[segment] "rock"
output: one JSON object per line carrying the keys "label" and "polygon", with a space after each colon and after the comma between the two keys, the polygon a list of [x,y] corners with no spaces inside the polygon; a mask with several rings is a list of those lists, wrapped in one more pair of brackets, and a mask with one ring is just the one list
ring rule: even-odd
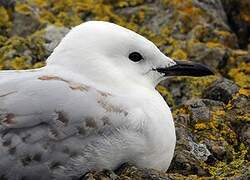
{"label": "rock", "polygon": [[191,45],[190,44],[188,51],[190,60],[197,62],[198,62],[209,65],[209,66],[215,68],[213,69],[217,69],[226,68],[224,67],[227,61],[228,56],[227,52],[228,53],[226,49],[218,47],[213,47],[209,48],[208,45],[207,45],[203,43],[195,43]]}
{"label": "rock", "polygon": [[[172,108],[175,120],[177,140],[175,155],[168,173],[147,169],[139,168],[133,165],[125,164],[115,171],[105,170],[97,172],[91,171],[81,178],[86,179],[196,179],[200,178],[192,174],[201,176],[205,179],[223,178],[244,180],[250,178],[249,171],[250,151],[246,149],[250,146],[249,106],[250,107],[248,78],[249,72],[248,65],[250,61],[250,12],[250,3],[246,0],[164,0],[160,1],[152,0],[119,1],[111,0],[77,3],[72,0],[65,1],[37,1],[38,5],[32,1],[22,0],[0,0],[1,11],[0,26],[0,68],[4,69],[33,68],[35,63],[44,61],[69,30],[69,27],[80,23],[79,18],[83,21],[96,19],[114,22],[134,30],[151,40],[168,56],[177,59],[187,59],[207,64],[226,77],[232,80],[221,79],[212,83],[215,79],[205,78],[172,78],[161,83],[166,90],[164,98]],[[15,66],[9,64],[16,61]],[[16,65],[22,64],[21,68]]]}
{"label": "rock", "polygon": [[224,141],[207,140],[206,139],[205,143],[210,151],[212,156],[214,159],[214,161],[218,160],[221,161],[226,160],[227,162],[231,162],[233,158],[233,152],[232,154],[231,149],[227,148],[227,143]]}
{"label": "rock", "polygon": [[167,79],[169,80],[162,81],[160,84],[164,87],[169,91],[171,96],[174,101],[175,105],[180,105],[187,101],[187,100],[191,98],[189,93],[184,93],[189,91],[189,88],[187,82],[182,81],[174,79]]}
{"label": "rock", "polygon": [[243,141],[249,148],[250,146],[250,124],[248,124],[250,123],[246,124],[241,128],[239,133],[239,137],[242,143]]}
{"label": "rock", "polygon": [[80,178],[80,180],[92,180],[99,179],[103,180],[108,179],[106,180],[111,179],[117,179],[118,177],[113,171],[109,170],[104,170],[99,172],[93,171],[91,171],[87,173]]}
{"label": "rock", "polygon": [[205,144],[198,144],[192,141],[189,142],[189,143],[191,147],[191,152],[198,160],[203,161],[207,161],[209,156],[211,155],[210,151],[207,148]]}
{"label": "rock", "polygon": [[115,171],[119,176],[124,178],[125,179],[150,179],[161,180],[165,179],[166,180],[170,179],[166,173],[159,171],[158,171],[151,169],[139,168],[130,164],[126,163],[127,164],[124,164],[119,168]]}
{"label": "rock", "polygon": [[214,145],[211,147],[211,152],[214,154],[217,159],[222,160],[223,160],[224,156],[226,155],[226,151],[224,146]]}
{"label": "rock", "polygon": [[15,3],[16,5],[16,0],[0,0],[0,5],[1,5],[6,8],[9,8],[14,9]]}
{"label": "rock", "polygon": [[240,142],[242,142],[249,147],[250,147],[250,120],[249,116],[250,112],[250,100],[249,98],[250,96],[248,96],[241,94],[241,91],[239,91],[240,96],[236,96],[233,100],[232,99],[229,105],[229,109],[227,112],[226,116],[226,120],[230,122],[235,129],[235,132],[236,130]]}
{"label": "rock", "polygon": [[[207,160],[210,153],[208,149],[207,149],[205,145],[197,143],[193,141],[191,133],[188,130],[184,124],[178,123],[176,126],[176,130],[177,142],[173,160],[170,167],[169,172],[174,173],[179,173],[185,175],[195,174],[201,176],[208,175],[206,171],[201,166],[200,162],[203,161],[203,162]],[[180,120],[176,120],[177,123]]]}
{"label": "rock", "polygon": [[10,33],[11,36],[15,36],[13,35],[25,37],[39,30],[41,26],[38,18],[33,15],[26,15],[21,13],[15,12],[13,16],[13,27]]}
{"label": "rock", "polygon": [[223,78],[221,79],[216,81],[209,87],[204,91],[203,96],[205,98],[224,102],[226,105],[232,97],[239,91],[239,87],[233,82],[225,78]]}
{"label": "rock", "polygon": [[228,25],[227,24],[227,17],[225,11],[224,13],[223,4],[222,6],[221,0],[194,0],[193,3],[205,11],[209,16],[213,17],[214,21],[215,21],[214,24],[218,24],[222,25],[223,28],[228,29],[229,29]]}
{"label": "rock", "polygon": [[224,105],[222,102],[216,101],[209,99],[192,99],[190,100],[189,100],[185,103],[184,104],[187,108],[191,116],[191,124],[193,124],[199,122],[208,122],[211,118],[211,112],[210,112],[213,108],[214,107],[220,106],[223,107]]}
{"label": "rock", "polygon": [[54,49],[60,42],[63,37],[68,33],[70,29],[65,27],[59,27],[52,25],[50,25],[46,27],[45,32],[45,47],[48,53],[48,54],[52,53]]}
{"label": "rock", "polygon": [[189,100],[186,104],[188,107],[188,109],[191,113],[191,121],[195,122],[200,121],[209,121],[210,117],[210,111],[209,109],[204,102],[200,99],[196,100]]}
{"label": "rock", "polygon": [[184,178],[184,176],[177,174],[166,173],[161,171],[153,170],[154,169],[139,168],[131,164],[127,163],[125,163],[115,171],[105,170],[98,172],[92,171],[84,175],[80,180],[121,180],[140,179],[144,179],[151,180],[149,179],[156,180],[172,180],[177,179]]}
{"label": "rock", "polygon": [[239,44],[240,48],[247,48],[247,47],[249,43],[250,30],[249,32],[250,26],[249,20],[250,16],[249,10],[250,6],[250,2],[245,0],[221,0],[222,3],[225,10],[226,14],[228,18],[228,23],[232,30],[233,31],[235,32],[238,37],[239,41]]}
{"label": "rock", "polygon": [[230,180],[249,180],[250,174],[250,166],[245,168],[241,171],[244,173],[239,174],[234,177],[227,178]]}

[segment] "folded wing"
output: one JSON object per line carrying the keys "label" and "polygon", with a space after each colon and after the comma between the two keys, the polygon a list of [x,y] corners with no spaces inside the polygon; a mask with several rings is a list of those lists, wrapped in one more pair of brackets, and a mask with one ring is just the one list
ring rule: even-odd
{"label": "folded wing", "polygon": [[[110,120],[110,117],[116,118],[118,122],[126,119],[127,114],[126,110],[108,103],[108,99],[113,97],[109,93],[101,92],[96,89],[83,84],[71,81],[61,77],[37,71],[35,72],[9,72],[0,73],[0,177],[5,177],[8,179],[13,179],[28,176],[34,178],[47,179],[51,179],[53,172],[69,163],[74,157],[83,156],[83,148],[87,149],[86,145],[91,144],[93,137],[97,137],[103,133],[111,133],[106,128],[111,129],[113,125]],[[105,115],[110,114],[109,118]],[[70,165],[74,166],[71,161]]]}

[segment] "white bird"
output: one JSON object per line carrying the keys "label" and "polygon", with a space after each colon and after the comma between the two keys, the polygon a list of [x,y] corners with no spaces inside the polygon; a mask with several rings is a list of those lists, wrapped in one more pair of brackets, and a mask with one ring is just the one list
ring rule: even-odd
{"label": "white bird", "polygon": [[72,29],[61,42],[48,59],[45,67],[39,69],[15,71],[0,71],[0,178],[9,180],[26,179],[76,179],[90,170],[115,169],[123,163],[129,162],[143,168],[152,168],[164,171],[168,169],[173,156],[176,141],[174,124],[170,109],[159,93],[155,90],[155,86],[162,80],[169,76],[182,75],[191,75],[198,76],[209,75],[213,73],[205,66],[185,61],[174,61],[166,56],[151,42],[138,34],[120,26],[111,23],[98,21],[91,21],[82,24]]}

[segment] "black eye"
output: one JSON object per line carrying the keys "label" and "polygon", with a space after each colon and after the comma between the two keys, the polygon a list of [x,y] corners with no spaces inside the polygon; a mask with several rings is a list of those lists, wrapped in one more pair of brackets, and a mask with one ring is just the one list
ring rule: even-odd
{"label": "black eye", "polygon": [[133,61],[134,62],[138,62],[142,60],[143,60],[143,58],[141,54],[137,52],[133,52],[129,54],[129,59]]}

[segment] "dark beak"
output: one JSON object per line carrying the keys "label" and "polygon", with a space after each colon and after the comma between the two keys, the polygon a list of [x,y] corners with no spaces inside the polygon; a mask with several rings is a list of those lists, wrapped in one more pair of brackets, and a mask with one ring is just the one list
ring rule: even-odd
{"label": "dark beak", "polygon": [[176,63],[176,65],[170,67],[164,68],[159,68],[153,69],[159,72],[164,74],[166,76],[194,76],[198,77],[203,76],[214,75],[214,73],[208,66],[190,61],[175,61]]}

